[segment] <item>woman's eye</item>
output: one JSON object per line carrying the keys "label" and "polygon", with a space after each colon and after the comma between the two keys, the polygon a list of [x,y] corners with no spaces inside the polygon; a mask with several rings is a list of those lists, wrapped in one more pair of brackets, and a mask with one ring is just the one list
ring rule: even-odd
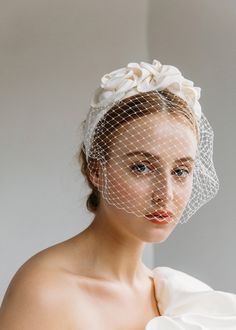
{"label": "woman's eye", "polygon": [[152,170],[151,167],[150,167],[143,163],[138,163],[133,165],[132,164],[131,169],[132,171],[137,172],[143,174],[150,172]]}
{"label": "woman's eye", "polygon": [[178,177],[184,177],[188,176],[190,172],[189,171],[189,170],[181,168],[179,169],[174,170],[174,174]]}

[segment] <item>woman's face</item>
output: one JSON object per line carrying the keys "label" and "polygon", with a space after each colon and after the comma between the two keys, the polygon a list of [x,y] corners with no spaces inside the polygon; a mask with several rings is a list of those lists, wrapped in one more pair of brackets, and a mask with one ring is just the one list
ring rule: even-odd
{"label": "woman's face", "polygon": [[[149,242],[160,242],[165,240],[177,224],[189,200],[192,191],[193,171],[197,148],[197,142],[196,137],[187,120],[183,116],[164,113],[153,113],[126,123],[114,133],[109,151],[109,160],[102,166],[102,177],[100,189],[102,196],[100,207],[104,208],[108,215],[121,225],[132,231],[142,239]],[[158,219],[149,215],[161,211],[168,215],[165,224],[151,222],[150,219]],[[164,220],[159,217],[160,221]]]}

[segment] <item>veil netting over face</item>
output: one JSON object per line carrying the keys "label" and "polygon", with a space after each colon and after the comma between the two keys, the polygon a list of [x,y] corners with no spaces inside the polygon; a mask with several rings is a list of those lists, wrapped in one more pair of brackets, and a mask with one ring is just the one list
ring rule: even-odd
{"label": "veil netting over face", "polygon": [[124,68],[119,69],[103,76],[99,87],[95,92],[91,102],[89,112],[83,126],[83,141],[82,145],[86,158],[88,170],[92,175],[100,171],[99,179],[95,187],[107,203],[138,217],[145,217],[151,220],[156,219],[167,222],[186,223],[197,210],[215,196],[219,188],[219,183],[213,162],[213,142],[214,136],[212,128],[202,111],[199,101],[201,88],[194,86],[193,82],[184,78],[181,73],[175,66],[163,65],[155,59],[152,64],[144,62],[139,63],[130,63]]}

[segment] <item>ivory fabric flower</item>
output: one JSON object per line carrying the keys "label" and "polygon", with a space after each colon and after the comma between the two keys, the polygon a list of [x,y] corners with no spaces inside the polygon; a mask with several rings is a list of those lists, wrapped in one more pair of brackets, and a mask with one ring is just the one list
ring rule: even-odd
{"label": "ivory fabric flower", "polygon": [[193,111],[194,111],[198,119],[201,117],[201,107],[198,101],[200,97],[201,88],[195,87],[192,81],[184,78],[178,68],[170,65],[162,65],[158,60],[153,60],[152,64],[144,62],[136,63],[129,63],[126,67],[116,70],[104,75],[101,79],[100,87],[96,90],[90,105],[95,108],[100,107],[105,107],[113,104],[117,101],[123,100],[123,99],[140,93],[152,91],[160,91],[166,89],[185,100]]}

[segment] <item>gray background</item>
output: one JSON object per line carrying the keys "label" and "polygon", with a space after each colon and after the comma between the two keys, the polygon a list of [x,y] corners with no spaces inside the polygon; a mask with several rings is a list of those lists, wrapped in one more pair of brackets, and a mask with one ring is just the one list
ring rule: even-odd
{"label": "gray background", "polygon": [[221,186],[217,197],[199,210],[185,225],[180,225],[163,244],[148,244],[145,250],[144,261],[149,267],[168,266],[190,273],[219,290],[236,292],[235,239],[236,222],[235,215],[235,150],[233,144],[235,140],[235,103],[234,96],[236,77],[235,57],[236,53],[235,38],[236,4],[234,0],[221,1],[207,0],[168,0],[92,1],[54,0],[48,1],[14,0],[0,4],[0,152],[0,296],[1,300],[11,278],[22,263],[40,250],[70,237],[87,227],[92,217],[84,206],[88,192],[74,156],[80,144],[80,124],[86,115],[91,95],[103,74],[135,61],[151,61],[154,57],[163,63],[177,66],[186,77],[202,88],[201,105],[215,131],[214,159]]}

